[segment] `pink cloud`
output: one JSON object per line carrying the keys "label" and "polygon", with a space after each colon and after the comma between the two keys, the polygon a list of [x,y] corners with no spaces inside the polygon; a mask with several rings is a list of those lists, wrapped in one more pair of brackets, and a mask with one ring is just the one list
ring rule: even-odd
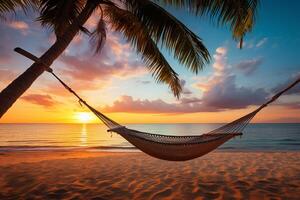
{"label": "pink cloud", "polygon": [[119,38],[120,37],[114,34],[109,34],[108,36],[107,43],[106,45],[110,47],[112,52],[117,56],[120,58],[120,56],[125,56],[127,57],[132,53],[131,48],[129,43],[121,43]]}
{"label": "pink cloud", "polygon": [[89,50],[77,55],[71,55],[67,53],[61,56],[60,60],[67,66],[61,71],[68,76],[77,80],[95,81],[96,80],[111,80],[113,77],[121,79],[126,79],[134,77],[141,76],[147,73],[147,69],[138,61],[137,62],[136,55],[134,58],[130,57],[133,54],[128,43],[121,41],[120,37],[116,34],[108,33],[108,37],[103,49],[100,54],[93,55],[93,53]]}
{"label": "pink cloud", "polygon": [[100,14],[99,11],[97,11],[93,14],[92,14],[84,25],[84,26],[90,30],[91,31],[97,27],[97,24],[100,18]]}
{"label": "pink cloud", "polygon": [[15,29],[19,30],[23,30],[24,32],[24,30],[28,30],[29,28],[28,24],[22,21],[13,21],[9,23],[8,26]]}
{"label": "pink cloud", "polygon": [[23,21],[11,21],[13,22],[9,22],[7,25],[12,28],[17,30],[21,31],[22,34],[26,35],[28,30],[29,30],[29,25]]}
{"label": "pink cloud", "polygon": [[215,84],[210,86],[203,94],[202,101],[205,102],[205,105],[215,108],[216,110],[225,109],[236,109],[245,108],[250,105],[259,105],[263,103],[267,100],[268,94],[265,90],[261,88],[257,89],[252,89],[245,87],[240,87],[236,85],[236,79],[235,75],[230,75],[220,78],[219,82]]}
{"label": "pink cloud", "polygon": [[77,56],[62,55],[61,60],[69,67],[65,69],[64,68],[63,73],[72,78],[79,80],[86,80],[90,81],[97,80],[107,80],[113,78],[111,77],[116,77],[121,79],[125,79],[134,77],[142,75],[146,73],[146,69],[138,62],[131,62],[129,63],[125,61],[123,62],[118,61],[112,64],[105,63],[96,57],[86,56],[88,58],[80,58]]}
{"label": "pink cloud", "polygon": [[112,106],[107,106],[102,109],[105,112],[120,112],[141,113],[189,113],[196,112],[205,111],[208,109],[204,109],[198,102],[197,104],[181,102],[173,103],[168,103],[160,99],[154,100],[144,100],[138,99],[134,100],[131,96],[127,96],[126,95],[119,97],[119,99],[115,101],[114,101]]}
{"label": "pink cloud", "polygon": [[226,55],[227,53],[227,48],[225,47],[219,47],[216,49],[216,53],[221,55],[222,56]]}
{"label": "pink cloud", "polygon": [[196,87],[203,91],[202,100],[206,106],[212,107],[217,110],[224,109],[234,109],[245,108],[250,105],[257,105],[261,104],[265,101],[268,94],[265,90],[260,88],[256,89],[251,89],[246,87],[236,86],[236,79],[235,75],[233,75],[231,66],[227,62],[227,54],[228,50],[224,47],[218,47],[214,56],[215,60],[213,66],[214,71],[212,75],[206,80],[196,84]]}
{"label": "pink cloud", "polygon": [[[107,87],[111,84],[110,81],[106,80],[93,81],[85,80],[78,80],[65,78],[65,76],[60,76],[63,80],[65,82],[75,91],[79,94],[83,91],[101,90],[102,89]],[[56,81],[53,83],[46,84],[44,88],[42,89],[48,93],[57,95],[62,96],[71,96],[73,97],[61,84]]]}
{"label": "pink cloud", "polygon": [[83,39],[82,38],[82,34],[78,34],[73,38],[72,43],[78,45],[82,43]]}
{"label": "pink cloud", "polygon": [[[256,105],[264,102],[266,93],[264,91],[258,90],[253,91],[245,88],[241,88],[237,89],[233,87],[233,92],[229,94],[220,92],[219,88],[216,88],[207,93],[201,98],[194,97],[186,98],[188,97],[183,98],[179,101],[174,103],[169,103],[164,101],[160,99],[154,100],[148,100],[134,99],[130,96],[121,96],[118,100],[114,101],[112,105],[104,107],[104,112],[118,112],[141,113],[184,113],[207,112],[216,112],[223,111],[229,109],[235,109],[244,108],[250,105]],[[239,95],[241,96],[234,96]]]}
{"label": "pink cloud", "polygon": [[[265,102],[266,98],[269,94],[263,89],[259,88],[257,89],[253,89],[236,85],[235,75],[232,74],[232,69],[227,62],[227,54],[228,50],[224,47],[218,47],[214,56],[215,60],[213,64],[214,71],[212,75],[199,83],[195,84],[197,88],[201,89],[203,93],[201,98],[190,96],[192,92],[188,92],[189,98],[185,94],[182,99],[174,103],[169,103],[160,99],[154,100],[148,100],[134,99],[130,96],[122,96],[111,105],[104,108],[105,112],[122,112],[145,113],[184,113],[207,112],[216,112],[231,109],[239,109],[248,107],[250,105],[259,105]],[[185,86],[185,81],[182,81],[182,85]]]}
{"label": "pink cloud", "polygon": [[14,71],[7,69],[0,69],[0,82],[5,83],[6,83],[14,79],[17,75]]}
{"label": "pink cloud", "polygon": [[[109,33],[109,36],[100,54],[95,54],[89,49],[84,48],[83,52],[77,51],[80,52],[72,56],[73,49],[71,49],[60,56],[59,61],[63,63],[65,66],[59,68],[57,74],[65,80],[75,91],[98,90],[107,87],[112,83],[113,78],[124,80],[145,75],[147,72],[147,68],[139,62],[133,54],[128,43],[122,41],[118,35]],[[48,92],[58,95],[64,96],[68,93],[58,84],[48,83],[45,89]],[[80,37],[83,42],[88,38]]]}
{"label": "pink cloud", "polygon": [[290,103],[280,103],[277,105],[288,107],[288,108],[300,110],[300,102],[292,102]]}
{"label": "pink cloud", "polygon": [[57,104],[57,100],[56,102],[50,95],[32,94],[28,94],[30,95],[26,95],[22,97],[21,98],[21,99],[26,101],[30,103],[42,106],[46,108],[48,108],[52,107]]}
{"label": "pink cloud", "polygon": [[[100,55],[101,58],[105,58],[107,61],[116,60],[121,60],[119,61],[127,60],[131,57],[130,56],[136,57],[136,55],[134,51],[132,49],[129,43],[122,40],[122,38],[120,34],[114,33],[108,30],[106,34],[107,34],[106,39],[104,42],[103,48],[98,56]],[[90,40],[90,44],[92,48],[93,48],[97,46],[97,43],[95,43],[95,40]]]}

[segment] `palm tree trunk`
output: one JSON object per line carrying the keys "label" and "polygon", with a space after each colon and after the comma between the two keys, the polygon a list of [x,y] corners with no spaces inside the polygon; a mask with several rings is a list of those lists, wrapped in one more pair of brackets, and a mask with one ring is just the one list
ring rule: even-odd
{"label": "palm tree trunk", "polygon": [[58,58],[61,54],[67,47],[78,32],[80,28],[87,20],[95,9],[97,5],[98,0],[88,0],[84,8],[78,17],[78,20],[68,27],[63,35],[57,39],[55,43],[40,57],[41,62],[45,64],[37,63],[32,64],[29,68],[12,82],[4,89],[0,92],[0,119],[13,104],[32,84],[53,62],[54,60]]}

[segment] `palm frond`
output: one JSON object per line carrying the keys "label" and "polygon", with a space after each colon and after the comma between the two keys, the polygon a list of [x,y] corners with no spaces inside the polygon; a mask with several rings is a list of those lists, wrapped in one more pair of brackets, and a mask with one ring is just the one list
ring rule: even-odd
{"label": "palm frond", "polygon": [[150,35],[156,44],[160,43],[174,54],[174,58],[178,60],[180,64],[184,65],[193,72],[198,73],[198,71],[202,69],[205,64],[209,62],[210,58],[209,52],[203,44],[200,38],[190,30],[186,26],[164,9],[158,5],[151,1],[147,0],[126,0],[125,3],[129,11],[133,13],[148,30]]}
{"label": "palm frond", "polygon": [[121,32],[124,36],[131,44],[141,56],[143,61],[146,65],[158,83],[159,82],[166,83],[174,94],[178,99],[182,90],[180,82],[178,75],[172,68],[162,54],[155,43],[152,39],[147,29],[144,25],[140,23],[139,19],[130,12],[116,7],[117,6],[107,6],[104,12],[106,17],[109,21],[112,27],[116,31]]}
{"label": "palm frond", "polygon": [[102,16],[98,22],[96,29],[92,32],[91,37],[90,44],[95,47],[95,53],[100,53],[104,44],[104,43],[106,39],[106,24]]}
{"label": "palm frond", "polygon": [[85,0],[58,0],[60,1],[54,0],[41,0],[40,11],[40,16],[38,19],[44,27],[45,26],[49,27],[53,29],[54,29],[56,36],[61,36],[69,25],[74,22],[81,11],[85,3]]}
{"label": "palm frond", "polygon": [[250,32],[255,22],[256,15],[258,3],[258,0],[229,0],[221,1],[213,0],[215,1],[209,1],[209,5],[205,7],[197,6],[197,12],[201,14],[211,15],[211,18],[216,18],[218,23],[222,25],[230,24],[229,25],[232,31],[233,38],[236,40],[240,40],[240,47],[242,47],[243,38],[247,32]]}
{"label": "palm frond", "polygon": [[[91,46],[94,47],[95,51],[95,53],[100,53],[104,44],[104,43],[106,39],[106,23],[104,20],[104,15],[101,3],[98,7],[101,13],[100,18],[100,20],[98,21],[96,29],[91,33],[91,37],[90,42]],[[112,5],[114,5],[113,3]]]}
{"label": "palm frond", "polygon": [[17,8],[21,8],[22,10],[26,12],[29,8],[35,8],[39,5],[39,1],[37,0],[0,0],[0,17],[4,19],[5,19],[4,13],[14,12],[15,13]]}
{"label": "palm frond", "polygon": [[259,1],[260,0],[197,0],[193,1],[189,0],[159,0],[162,4],[174,6],[178,8],[188,8],[190,12],[200,16],[204,15],[209,16],[212,20],[216,20],[219,25],[229,25],[232,31],[233,38],[236,40],[240,40],[240,47],[242,47],[243,38],[245,34],[251,31],[255,23]]}

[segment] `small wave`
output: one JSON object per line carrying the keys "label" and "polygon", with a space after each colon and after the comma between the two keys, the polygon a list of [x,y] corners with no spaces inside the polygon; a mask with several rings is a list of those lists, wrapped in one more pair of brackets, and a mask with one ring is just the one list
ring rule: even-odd
{"label": "small wave", "polygon": [[131,146],[133,147],[126,146],[128,147],[116,146],[100,146],[96,147],[88,147],[91,149],[136,149],[138,148]]}
{"label": "small wave", "polygon": [[79,149],[83,147],[67,147],[49,146],[3,146],[1,147],[0,148],[0,152],[6,152],[29,151],[65,151]]}
{"label": "small wave", "polygon": [[68,146],[4,146],[0,147],[0,152],[18,152],[41,151],[71,151],[75,150],[92,151],[128,151],[137,150],[137,148],[135,147],[125,146],[127,147],[117,146],[104,146],[88,147]]}
{"label": "small wave", "polygon": [[291,142],[287,143],[282,142],[277,144],[281,145],[292,146],[298,146],[299,145],[300,147],[300,142],[293,142],[289,143]]}
{"label": "small wave", "polygon": [[96,147],[90,147],[86,149],[89,151],[104,151],[119,152],[124,152],[139,151],[139,149],[136,149],[138,148],[131,146],[133,147],[125,146],[127,147],[117,146],[100,146]]}
{"label": "small wave", "polygon": [[295,142],[300,140],[294,139],[282,139],[279,141],[288,142]]}
{"label": "small wave", "polygon": [[238,148],[232,147],[219,147],[218,149],[225,150],[236,149]]}
{"label": "small wave", "polygon": [[44,140],[40,139],[38,140],[9,140],[6,142],[11,143],[23,143],[26,142],[24,143],[28,142],[26,143],[33,142],[52,142],[49,140]]}

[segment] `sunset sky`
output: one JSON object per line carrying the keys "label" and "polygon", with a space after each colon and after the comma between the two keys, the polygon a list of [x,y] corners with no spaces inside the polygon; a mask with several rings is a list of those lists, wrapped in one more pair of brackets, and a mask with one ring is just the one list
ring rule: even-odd
{"label": "sunset sky", "polygon": [[[212,57],[211,63],[197,75],[193,74],[177,63],[167,51],[162,51],[175,70],[179,73],[185,90],[178,101],[168,89],[167,85],[157,84],[144,66],[139,57],[125,40],[117,33],[108,31],[107,40],[101,54],[95,55],[91,49],[88,37],[82,34],[78,35],[64,53],[52,66],[55,72],[87,101],[92,105],[120,123],[201,123],[228,122],[249,112],[267,100],[270,96],[300,75],[299,49],[300,43],[299,13],[300,1],[293,1],[293,5],[278,0],[274,1],[269,0],[261,2],[254,31],[246,36],[243,50],[237,49],[237,42],[232,40],[231,31],[226,27],[218,27],[207,19],[194,17],[183,11],[168,8],[168,10],[202,38]],[[80,106],[76,98],[69,94],[49,73],[44,73],[4,116],[0,123],[79,123],[78,113],[87,112],[86,108]],[[44,29],[35,20],[36,15],[32,13],[25,16],[20,12],[17,16],[8,21],[0,21],[0,90],[4,89],[7,84],[29,67],[32,62],[26,58],[19,55],[12,50],[16,47],[21,47],[38,56],[47,50],[54,41],[55,37],[50,30]],[[272,105],[257,115],[253,122],[300,122],[300,87],[299,85]],[[94,14],[85,25],[89,30],[94,30],[98,17]],[[91,116],[91,122],[99,122],[96,118]]]}

